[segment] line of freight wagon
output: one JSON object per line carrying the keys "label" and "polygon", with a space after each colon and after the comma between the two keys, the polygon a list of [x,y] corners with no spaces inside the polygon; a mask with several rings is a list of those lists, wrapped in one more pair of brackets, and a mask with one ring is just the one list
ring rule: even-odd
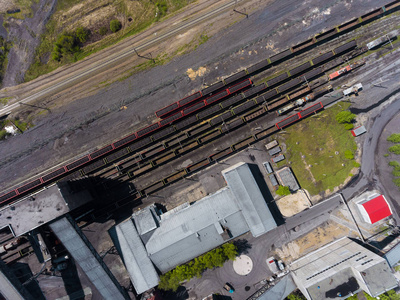
{"label": "line of freight wagon", "polygon": [[[290,57],[295,53],[322,42],[337,36],[345,32],[351,31],[359,26],[378,18],[387,13],[392,12],[398,9],[400,5],[400,0],[395,0],[382,7],[333,28],[322,33],[318,34],[311,39],[305,41],[284,51],[259,62],[252,66],[240,72],[233,75],[218,83],[214,84],[208,88],[201,91],[201,94],[211,93],[220,89],[220,87],[240,79],[250,74],[257,72],[266,68],[271,64],[281,61]],[[96,159],[106,154],[131,142],[140,137],[135,133],[112,144],[83,157],[72,163],[56,170],[48,174],[0,196],[0,205],[8,204],[11,200],[32,190],[48,184],[64,175],[93,160],[93,155]],[[150,127],[146,129],[142,136],[148,135]],[[190,103],[190,99],[186,99]]]}
{"label": "line of freight wagon", "polygon": [[[300,43],[277,54],[271,56],[220,81],[213,84],[213,85],[169,105],[159,110],[155,113],[157,117],[164,118],[176,112],[186,106],[205,96],[209,95],[217,91],[226,85],[228,85],[268,68],[277,63],[288,59],[308,49],[313,46],[318,45],[355,29],[365,24],[383,16],[388,13],[394,12],[400,5],[400,0],[395,0],[382,7],[369,12],[359,17],[346,22],[316,35],[312,38]],[[295,68],[288,71],[290,76],[296,75],[301,69],[300,65],[298,70]]]}

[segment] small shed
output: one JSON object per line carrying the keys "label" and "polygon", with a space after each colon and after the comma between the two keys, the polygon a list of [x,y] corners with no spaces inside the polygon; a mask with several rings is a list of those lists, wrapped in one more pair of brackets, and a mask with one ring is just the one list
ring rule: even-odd
{"label": "small shed", "polygon": [[388,217],[392,215],[392,211],[384,195],[375,194],[364,198],[357,202],[358,208],[363,218],[366,223],[373,224]]}
{"label": "small shed", "polygon": [[272,175],[269,175],[269,180],[270,178],[271,183],[273,186],[277,186],[278,184],[277,180],[274,174],[270,174]]}
{"label": "small shed", "polygon": [[282,151],[280,147],[278,146],[276,147],[275,147],[270,150],[269,151],[269,155],[272,156]]}
{"label": "small shed", "polygon": [[276,156],[271,159],[272,161],[272,162],[276,163],[285,159],[285,158],[283,154],[279,154],[281,155]]}
{"label": "small shed", "polygon": [[269,143],[265,145],[266,149],[268,150],[278,145],[278,142],[275,140],[274,140]]}
{"label": "small shed", "polygon": [[363,126],[359,126],[355,128],[351,131],[351,132],[354,137],[356,137],[366,132],[366,128]]}

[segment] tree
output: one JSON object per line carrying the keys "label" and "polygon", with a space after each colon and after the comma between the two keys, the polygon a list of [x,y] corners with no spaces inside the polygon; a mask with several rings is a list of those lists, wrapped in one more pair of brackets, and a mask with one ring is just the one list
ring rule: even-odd
{"label": "tree", "polygon": [[99,34],[104,36],[105,35],[106,35],[108,30],[107,27],[104,26],[99,29]]}
{"label": "tree", "polygon": [[83,27],[78,27],[75,32],[75,35],[77,39],[80,43],[85,43],[87,40],[90,34],[90,31],[87,29]]}
{"label": "tree", "polygon": [[119,31],[122,27],[122,25],[120,21],[116,19],[115,19],[110,22],[110,30],[115,33],[115,32]]}
{"label": "tree", "polygon": [[357,115],[353,114],[349,111],[342,111],[338,113],[335,118],[336,118],[337,122],[341,124],[346,123],[352,123],[356,116]]}
{"label": "tree", "polygon": [[350,130],[354,128],[354,125],[351,123],[346,123],[345,122],[344,127],[346,130]]}
{"label": "tree", "polygon": [[400,143],[400,133],[394,133],[390,135],[387,139],[387,141],[394,143]]}
{"label": "tree", "polygon": [[62,34],[57,40],[56,45],[60,50],[63,53],[73,52],[75,44],[75,40],[73,36],[66,34]]}
{"label": "tree", "polygon": [[288,186],[282,186],[280,185],[278,189],[276,191],[277,194],[281,196],[291,195],[289,194],[291,194],[290,190]]}
{"label": "tree", "polygon": [[345,158],[350,160],[353,159],[354,159],[354,155],[352,151],[350,150],[345,150],[344,154]]}
{"label": "tree", "polygon": [[227,243],[223,245],[222,248],[226,257],[230,260],[235,260],[236,257],[238,253],[237,251],[237,247],[233,244],[231,243]]}

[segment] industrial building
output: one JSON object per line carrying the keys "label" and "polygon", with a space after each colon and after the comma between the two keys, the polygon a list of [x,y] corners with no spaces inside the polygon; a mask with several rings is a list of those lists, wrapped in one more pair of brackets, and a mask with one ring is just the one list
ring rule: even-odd
{"label": "industrial building", "polygon": [[351,239],[344,237],[321,248],[293,262],[290,267],[294,281],[306,298],[310,300],[329,299],[345,299],[362,290],[369,294],[370,296],[375,297],[398,286],[396,279],[385,259],[367,249]]}
{"label": "industrial building", "polygon": [[276,174],[279,181],[281,185],[286,186],[288,186],[291,192],[292,192],[296,191],[300,189],[300,187],[290,167],[285,167],[276,172]]}
{"label": "industrial building", "polygon": [[223,171],[222,173],[227,183],[226,187],[192,204],[186,203],[168,212],[162,214],[152,205],[134,213],[130,218],[115,227],[115,244],[120,252],[133,284],[137,293],[141,293],[157,285],[159,280],[156,269],[164,273],[220,245],[249,231],[256,237],[278,227],[254,178],[247,163],[239,163]]}

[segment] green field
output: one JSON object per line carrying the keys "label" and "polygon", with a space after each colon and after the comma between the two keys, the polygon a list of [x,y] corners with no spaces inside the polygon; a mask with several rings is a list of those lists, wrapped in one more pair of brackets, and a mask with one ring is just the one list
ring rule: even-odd
{"label": "green field", "polygon": [[339,185],[349,176],[353,167],[357,165],[354,160],[345,158],[345,151],[348,150],[354,153],[357,148],[354,138],[349,130],[345,130],[343,124],[338,124],[335,117],[338,112],[348,109],[350,103],[339,103],[330,108],[304,120],[290,127],[279,133],[276,137],[280,143],[286,145],[285,160],[278,163],[278,168],[286,165],[291,167],[302,188],[308,190],[311,195],[315,195],[329,189],[330,190]]}

